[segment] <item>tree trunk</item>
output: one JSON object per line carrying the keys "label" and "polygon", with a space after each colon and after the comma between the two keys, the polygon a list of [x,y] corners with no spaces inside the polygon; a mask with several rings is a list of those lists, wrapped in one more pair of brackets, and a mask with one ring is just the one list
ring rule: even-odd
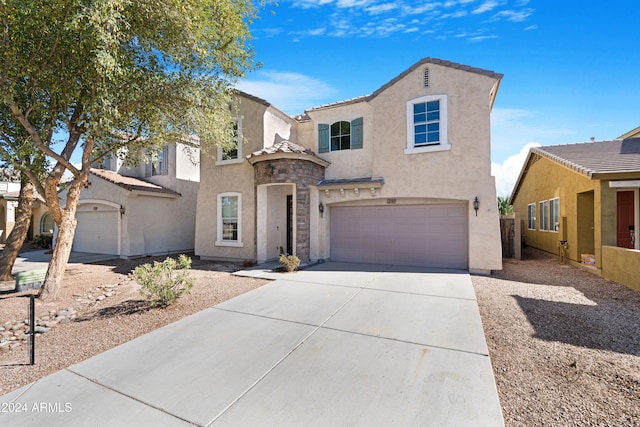
{"label": "tree trunk", "polygon": [[87,179],[85,174],[84,176],[73,180],[67,192],[66,204],[65,208],[61,208],[55,192],[55,199],[50,195],[51,187],[57,188],[54,181],[47,181],[47,199],[52,216],[58,227],[58,230],[48,270],[43,284],[38,295],[38,297],[44,301],[51,301],[57,299],[64,274],[71,252],[77,222],[75,215],[80,195],[81,190]]}
{"label": "tree trunk", "polygon": [[26,238],[30,225],[33,205],[34,185],[23,178],[21,188],[19,195],[14,227],[10,233],[6,242],[4,250],[0,255],[0,281],[8,281],[12,280],[11,272],[13,268],[15,261]]}

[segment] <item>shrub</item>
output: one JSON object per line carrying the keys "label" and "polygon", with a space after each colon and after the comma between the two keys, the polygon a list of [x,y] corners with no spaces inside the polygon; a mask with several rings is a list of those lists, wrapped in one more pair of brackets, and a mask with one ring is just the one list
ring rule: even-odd
{"label": "shrub", "polygon": [[140,293],[149,301],[152,307],[166,307],[175,302],[181,295],[188,294],[194,283],[194,279],[188,272],[191,266],[192,259],[182,253],[177,260],[169,257],[162,262],[154,261],[153,264],[144,264],[135,268],[133,274],[137,283],[141,285]]}
{"label": "shrub", "polygon": [[287,272],[291,272],[295,270],[299,267],[300,263],[300,259],[297,256],[293,255],[281,254],[279,258],[280,263]]}
{"label": "shrub", "polygon": [[52,236],[50,235],[45,235],[41,234],[36,236],[35,237],[33,241],[34,244],[43,248],[47,249],[51,247],[52,243]]}

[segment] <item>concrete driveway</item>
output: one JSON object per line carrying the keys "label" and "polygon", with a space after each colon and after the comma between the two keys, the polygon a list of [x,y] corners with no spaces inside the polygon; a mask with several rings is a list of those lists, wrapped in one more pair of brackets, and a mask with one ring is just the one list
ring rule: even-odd
{"label": "concrete driveway", "polygon": [[[20,253],[16,259],[12,270],[12,274],[22,271],[34,270],[47,268],[52,255],[46,250],[42,250],[37,250]],[[71,252],[68,264],[77,264],[97,262],[118,258],[118,255],[111,255],[77,252]]]}
{"label": "concrete driveway", "polygon": [[[470,276],[465,272],[399,268],[388,266],[325,263],[294,274],[280,274],[274,282],[158,330],[47,377],[31,385],[0,397],[0,406],[15,409],[0,414],[0,425],[82,426],[86,425],[219,426],[500,426],[504,423]],[[255,271],[247,274],[269,276]]]}

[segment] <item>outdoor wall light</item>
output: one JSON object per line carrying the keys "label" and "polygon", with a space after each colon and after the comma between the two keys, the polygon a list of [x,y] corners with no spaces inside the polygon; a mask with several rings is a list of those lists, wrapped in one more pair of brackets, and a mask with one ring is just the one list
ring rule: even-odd
{"label": "outdoor wall light", "polygon": [[123,215],[125,214],[125,210],[124,206],[121,206],[119,210],[122,216]]}
{"label": "outdoor wall light", "polygon": [[324,205],[320,202],[318,207],[320,214],[321,217],[323,217],[324,209]]}
{"label": "outdoor wall light", "polygon": [[478,212],[479,206],[479,201],[477,196],[476,196],[473,202],[473,207],[475,211],[476,217]]}

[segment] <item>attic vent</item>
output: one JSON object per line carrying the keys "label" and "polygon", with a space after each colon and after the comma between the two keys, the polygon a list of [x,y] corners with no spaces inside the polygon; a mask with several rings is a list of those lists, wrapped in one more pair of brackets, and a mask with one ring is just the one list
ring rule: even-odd
{"label": "attic vent", "polygon": [[425,68],[423,77],[424,87],[429,87],[429,68]]}

